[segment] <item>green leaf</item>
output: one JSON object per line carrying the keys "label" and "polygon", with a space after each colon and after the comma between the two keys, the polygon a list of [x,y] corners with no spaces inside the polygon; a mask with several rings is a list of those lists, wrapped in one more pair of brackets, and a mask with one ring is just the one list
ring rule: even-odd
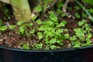
{"label": "green leaf", "polygon": [[57,42],[56,38],[52,39],[51,39],[49,43],[52,44],[53,44]]}
{"label": "green leaf", "polygon": [[55,12],[51,11],[49,13],[49,17],[52,21],[57,22],[57,16],[53,13]]}
{"label": "green leaf", "polygon": [[43,6],[39,5],[35,7],[35,9],[37,12],[41,12],[42,11],[42,7]]}
{"label": "green leaf", "polygon": [[89,40],[92,36],[92,34],[90,32],[87,36],[88,39],[89,37]]}
{"label": "green leaf", "polygon": [[41,40],[43,38],[43,34],[40,32],[37,33],[39,40]]}
{"label": "green leaf", "polygon": [[91,40],[88,38],[86,38],[86,43],[82,44],[82,46],[91,46],[92,44],[91,45]]}
{"label": "green leaf", "polygon": [[48,27],[45,29],[49,32],[55,29],[51,27]]}
{"label": "green leaf", "polygon": [[8,28],[5,26],[4,26],[0,27],[1,32],[2,31],[4,31]]}
{"label": "green leaf", "polygon": [[93,5],[93,0],[83,0],[83,1],[92,5]]}
{"label": "green leaf", "polygon": [[67,22],[66,21],[62,21],[57,27],[65,27],[65,26]]}
{"label": "green leaf", "polygon": [[74,47],[75,48],[79,48],[81,44],[79,41],[75,41],[74,44],[73,48]]}
{"label": "green leaf", "polygon": [[84,25],[86,22],[86,20],[81,20],[83,21],[79,21],[78,24],[80,26]]}
{"label": "green leaf", "polygon": [[29,27],[30,25],[32,28],[33,24],[34,23],[29,23]]}
{"label": "green leaf", "polygon": [[9,10],[6,8],[4,9],[4,13],[7,17],[9,13]]}
{"label": "green leaf", "polygon": [[43,31],[45,30],[44,26],[40,26],[38,29],[38,30]]}
{"label": "green leaf", "polygon": [[17,26],[13,25],[9,25],[11,26],[9,27],[11,30],[15,28]]}
{"label": "green leaf", "polygon": [[93,8],[90,8],[89,11],[92,15],[93,13]]}
{"label": "green leaf", "polygon": [[23,23],[23,21],[19,21],[18,20],[17,25],[22,25]]}
{"label": "green leaf", "polygon": [[25,33],[25,26],[21,26],[20,28],[19,26],[19,31],[21,35],[24,35]]}
{"label": "green leaf", "polygon": [[57,9],[57,14],[62,14],[62,10],[61,9]]}
{"label": "green leaf", "polygon": [[69,40],[73,41],[77,40],[77,37],[75,36],[73,36],[69,38],[71,39]]}
{"label": "green leaf", "polygon": [[62,3],[58,4],[58,8],[60,9],[64,4],[61,2]]}
{"label": "green leaf", "polygon": [[62,40],[57,40],[57,42],[58,44],[63,46],[63,44]]}
{"label": "green leaf", "polygon": [[77,13],[75,13],[75,17],[78,18],[80,18],[80,15]]}
{"label": "green leaf", "polygon": [[54,22],[49,20],[48,21],[44,21],[43,23],[44,27],[46,25],[50,25],[48,26],[53,25],[54,25]]}
{"label": "green leaf", "polygon": [[40,20],[36,20],[37,24],[42,24],[42,21]]}
{"label": "green leaf", "polygon": [[29,50],[30,48],[28,44],[23,44],[23,49],[25,49]]}
{"label": "green leaf", "polygon": [[54,36],[54,33],[46,31],[45,32],[47,37],[52,36]]}
{"label": "green leaf", "polygon": [[79,37],[81,41],[85,41],[85,37]]}
{"label": "green leaf", "polygon": [[91,44],[91,42],[90,38],[86,38],[87,44]]}
{"label": "green leaf", "polygon": [[0,18],[0,28],[2,25],[2,20]]}
{"label": "green leaf", "polygon": [[69,38],[69,34],[64,34],[65,38],[68,39]]}
{"label": "green leaf", "polygon": [[74,29],[75,33],[77,36],[77,37],[81,38],[79,37],[84,37],[84,34],[81,28],[78,28]]}
{"label": "green leaf", "polygon": [[80,10],[80,7],[79,6],[75,6],[76,11],[77,10]]}
{"label": "green leaf", "polygon": [[57,29],[55,33],[55,34],[60,35],[62,32],[63,34],[63,29]]}
{"label": "green leaf", "polygon": [[35,30],[34,29],[30,31],[30,34],[34,34],[35,32]]}
{"label": "green leaf", "polygon": [[37,17],[37,15],[36,15],[32,17],[33,22]]}
{"label": "green leaf", "polygon": [[86,13],[82,13],[82,16],[83,18],[88,17]]}
{"label": "green leaf", "polygon": [[42,49],[43,48],[43,44],[41,43],[39,44],[34,44],[35,48],[38,49]]}
{"label": "green leaf", "polygon": [[52,50],[57,49],[57,46],[53,45],[50,45],[50,47]]}

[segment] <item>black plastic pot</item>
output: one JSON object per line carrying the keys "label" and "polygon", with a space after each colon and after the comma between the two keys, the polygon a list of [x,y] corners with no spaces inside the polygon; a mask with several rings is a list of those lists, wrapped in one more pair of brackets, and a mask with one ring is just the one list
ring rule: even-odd
{"label": "black plastic pot", "polygon": [[71,49],[57,50],[46,51],[44,50],[24,50],[9,48],[7,48],[0,46],[0,62],[93,62],[93,46],[83,48],[77,49]]}

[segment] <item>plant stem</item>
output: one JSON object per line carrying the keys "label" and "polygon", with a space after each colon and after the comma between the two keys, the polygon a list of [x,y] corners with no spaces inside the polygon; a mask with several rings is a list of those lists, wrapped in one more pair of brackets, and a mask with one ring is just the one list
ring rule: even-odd
{"label": "plant stem", "polygon": [[14,13],[16,20],[23,21],[25,22],[30,21],[31,17],[31,12],[30,7],[28,1],[29,0],[21,0],[23,1],[19,0],[11,0],[10,3],[14,11]]}
{"label": "plant stem", "polygon": [[86,13],[89,17],[89,18],[93,23],[93,17],[87,10],[79,1],[75,0],[75,1]]}
{"label": "plant stem", "polygon": [[28,0],[0,0],[0,1],[11,5],[12,6],[14,15],[16,20],[21,21],[27,22],[30,21],[31,17],[31,11]]}

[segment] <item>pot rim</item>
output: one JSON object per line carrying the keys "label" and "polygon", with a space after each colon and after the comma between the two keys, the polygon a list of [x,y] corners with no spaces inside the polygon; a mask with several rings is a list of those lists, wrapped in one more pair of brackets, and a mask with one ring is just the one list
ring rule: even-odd
{"label": "pot rim", "polygon": [[65,52],[70,51],[81,50],[93,48],[93,44],[92,46],[83,47],[77,48],[69,48],[63,49],[51,50],[25,50],[17,48],[12,48],[8,47],[0,46],[0,48],[7,50],[15,51],[22,52]]}

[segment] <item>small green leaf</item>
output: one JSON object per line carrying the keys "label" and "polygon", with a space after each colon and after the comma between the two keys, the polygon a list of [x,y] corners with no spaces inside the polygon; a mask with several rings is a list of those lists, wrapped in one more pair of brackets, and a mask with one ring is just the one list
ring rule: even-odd
{"label": "small green leaf", "polygon": [[36,20],[37,24],[42,24],[42,21],[40,20]]}
{"label": "small green leaf", "polygon": [[85,37],[79,37],[81,41],[85,41]]}
{"label": "small green leaf", "polygon": [[46,25],[54,25],[54,22],[49,20],[48,21],[44,21],[43,24]]}
{"label": "small green leaf", "polygon": [[49,17],[52,21],[57,22],[57,16],[53,13],[55,12],[51,11],[49,13]]}
{"label": "small green leaf", "polygon": [[23,44],[23,49],[25,49],[29,50],[30,48],[28,44]]}
{"label": "small green leaf", "polygon": [[37,29],[41,31],[42,31],[46,29],[42,26]]}
{"label": "small green leaf", "polygon": [[43,34],[40,32],[37,33],[39,40],[41,40],[43,38]]}
{"label": "small green leaf", "polygon": [[59,2],[61,4],[58,4],[58,8],[60,9],[64,4]]}
{"label": "small green leaf", "polygon": [[35,7],[35,9],[37,12],[41,12],[42,11],[42,7],[43,6],[39,5]]}
{"label": "small green leaf", "polygon": [[75,13],[75,17],[78,18],[80,18],[80,15],[77,13]]}
{"label": "small green leaf", "polygon": [[22,25],[23,23],[23,21],[19,21],[18,20],[17,25]]}
{"label": "small green leaf", "polygon": [[83,1],[92,5],[93,5],[93,0],[83,0]]}
{"label": "small green leaf", "polygon": [[78,24],[80,26],[84,25],[86,22],[86,20],[81,20],[83,21],[79,21]]}
{"label": "small green leaf", "polygon": [[2,25],[2,20],[0,18],[0,28]]}
{"label": "small green leaf", "polygon": [[60,35],[62,32],[63,34],[63,29],[59,29],[57,30],[56,30],[55,34]]}
{"label": "small green leaf", "polygon": [[37,15],[36,15],[32,17],[33,22],[37,17]]}
{"label": "small green leaf", "polygon": [[73,48],[74,47],[75,48],[79,48],[81,44],[79,41],[75,41],[74,44]]}
{"label": "small green leaf", "polygon": [[58,44],[63,46],[63,44],[62,40],[57,40],[57,42]]}
{"label": "small green leaf", "polygon": [[65,27],[65,26],[67,22],[66,21],[62,21],[57,27]]}
{"label": "small green leaf", "polygon": [[68,39],[69,38],[69,34],[64,34],[65,38]]}
{"label": "small green leaf", "polygon": [[92,15],[93,13],[93,8],[90,8],[89,11]]}
{"label": "small green leaf", "polygon": [[88,17],[86,13],[82,13],[82,16],[83,18]]}
{"label": "small green leaf", "polygon": [[54,33],[46,31],[47,32],[45,32],[47,37],[52,36],[54,36]]}
{"label": "small green leaf", "polygon": [[8,28],[5,26],[4,26],[0,27],[1,32],[2,31],[4,31]]}
{"label": "small green leaf", "polygon": [[35,32],[35,30],[34,29],[30,31],[30,34],[34,34]]}
{"label": "small green leaf", "polygon": [[57,46],[53,45],[50,46],[50,47],[52,50],[57,49]]}
{"label": "small green leaf", "polygon": [[72,41],[74,41],[78,38],[75,36],[74,36],[70,37],[71,42]]}
{"label": "small green leaf", "polygon": [[81,28],[75,28],[74,30],[76,35],[78,36],[76,37],[80,37],[78,38],[83,37],[84,37],[84,34]]}
{"label": "small green leaf", "polygon": [[57,9],[57,14],[62,14],[62,10],[61,9]]}
{"label": "small green leaf", "polygon": [[87,43],[90,44],[91,44],[91,42],[90,38],[86,38]]}
{"label": "small green leaf", "polygon": [[32,28],[33,24],[34,23],[29,23],[29,27],[30,25]]}
{"label": "small green leaf", "polygon": [[90,39],[92,36],[92,34],[90,32],[87,36],[89,37],[86,37]]}
{"label": "small green leaf", "polygon": [[92,44],[91,45],[91,40],[88,38],[86,38],[86,43],[82,44],[82,46],[91,46]]}
{"label": "small green leaf", "polygon": [[21,35],[24,35],[25,33],[25,26],[21,26],[20,28],[19,26],[19,31]]}
{"label": "small green leaf", "polygon": [[52,39],[51,39],[49,43],[52,44],[53,44],[57,42],[56,38]]}
{"label": "small green leaf", "polygon": [[15,28],[17,26],[13,25],[9,25],[11,26],[9,27],[11,30]]}
{"label": "small green leaf", "polygon": [[75,9],[78,10],[81,8],[79,6],[75,6]]}
{"label": "small green leaf", "polygon": [[43,48],[43,44],[41,43],[39,44],[34,44],[35,48],[38,49],[42,49]]}

